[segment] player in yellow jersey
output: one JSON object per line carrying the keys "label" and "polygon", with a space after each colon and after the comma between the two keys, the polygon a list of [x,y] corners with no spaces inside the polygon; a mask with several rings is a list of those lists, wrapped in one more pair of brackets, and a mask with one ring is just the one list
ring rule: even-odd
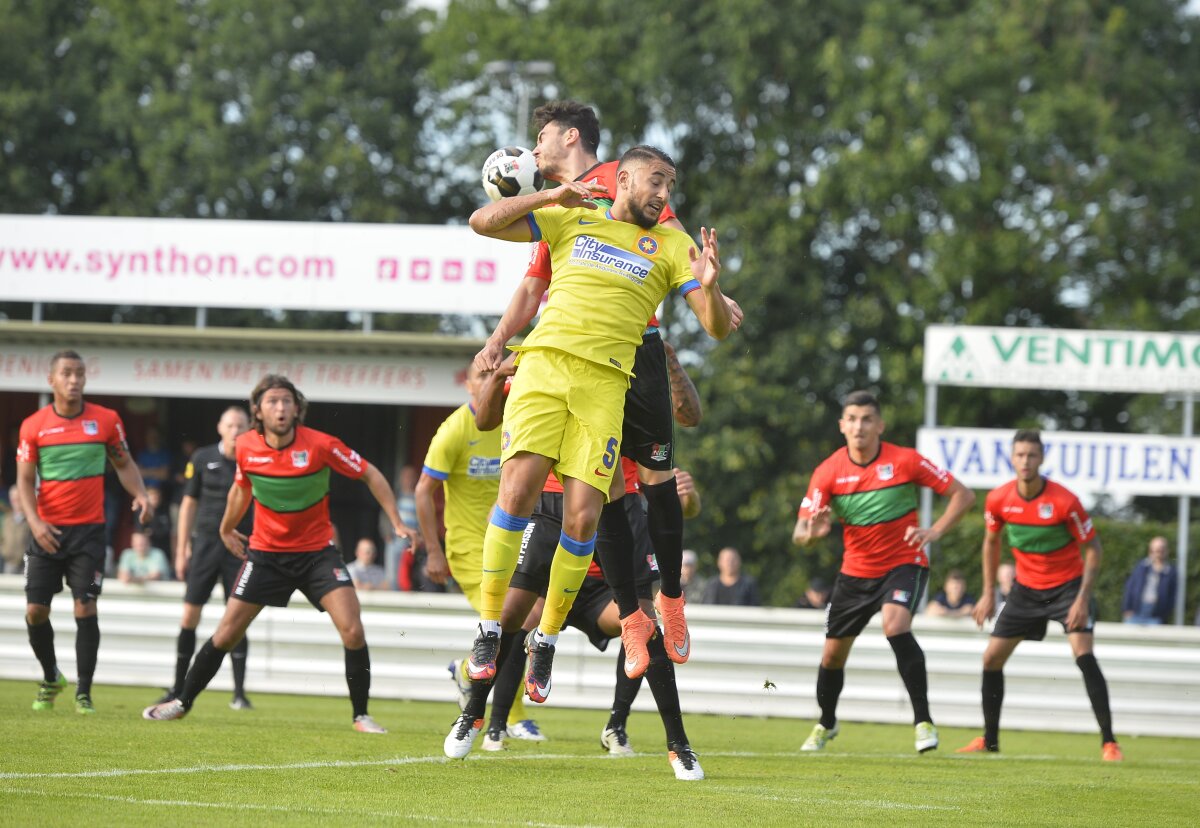
{"label": "player in yellow jersey", "polygon": [[[718,285],[720,267],[716,230],[701,229],[702,250],[698,252],[687,234],[657,224],[677,179],[673,160],[659,149],[641,145],[625,152],[617,171],[617,191],[611,208],[602,211],[589,198],[603,188],[583,182],[567,182],[557,188],[495,202],[474,212],[469,223],[478,234],[519,243],[543,239],[549,244],[554,275],[540,323],[519,348],[521,369],[515,376],[502,427],[500,489],[485,535],[480,624],[467,671],[473,681],[491,681],[495,675],[502,607],[526,525],[551,469],[562,479],[564,490],[563,527],[552,565],[544,612],[538,630],[528,638],[529,665],[525,688],[537,687],[536,700],[547,698],[556,639],[589,567],[602,508],[624,489],[618,466],[625,396],[634,359],[646,321],[671,289],[679,289],[709,335],[722,340],[731,330],[731,313]],[[646,665],[625,664],[629,675],[640,675]],[[457,722],[455,727],[481,728],[483,721]]]}
{"label": "player in yellow jersey", "polygon": [[[481,372],[472,364],[468,368],[465,386],[471,401],[457,408],[441,425],[431,441],[415,491],[418,521],[427,553],[426,576],[435,583],[442,584],[452,576],[474,609],[481,613],[480,584],[482,573],[484,535],[490,511],[496,500],[500,475],[500,428],[482,432],[476,425],[474,405],[481,385]],[[526,714],[522,698],[518,695],[508,717],[508,736],[535,741],[545,740],[537,726]],[[459,688],[460,706],[464,706],[469,684],[465,671],[467,658],[451,662],[451,674]],[[434,498],[438,490],[444,491],[445,547],[440,543]]]}

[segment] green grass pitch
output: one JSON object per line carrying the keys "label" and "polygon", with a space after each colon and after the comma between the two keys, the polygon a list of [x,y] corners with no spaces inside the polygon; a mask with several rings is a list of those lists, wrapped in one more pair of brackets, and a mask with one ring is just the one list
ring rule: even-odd
{"label": "green grass pitch", "polygon": [[956,756],[953,751],[976,733],[952,728],[941,729],[942,749],[921,757],[913,752],[911,727],[843,723],[841,734],[822,755],[797,752],[812,722],[707,716],[688,717],[688,733],[708,776],[703,782],[676,782],[666,760],[661,725],[653,714],[634,713],[628,729],[637,757],[610,759],[597,747],[605,713],[547,708],[536,713],[550,740],[540,744],[516,742],[502,754],[474,752],[466,762],[443,759],[441,743],[457,712],[455,705],[375,700],[371,713],[391,731],[380,737],[352,731],[347,699],[254,695],[255,711],[231,712],[225,692],[208,692],[182,722],[143,722],[140,709],[158,696],[157,690],[101,686],[94,693],[98,714],[78,716],[65,696],[53,712],[33,713],[34,683],[0,682],[0,825],[146,825],[345,824],[601,826],[862,825],[902,824],[941,825],[1151,826],[1196,825],[1200,798],[1200,741],[1183,739],[1125,737],[1123,764],[1101,763],[1098,736],[1011,731],[1002,734],[1003,755]]}

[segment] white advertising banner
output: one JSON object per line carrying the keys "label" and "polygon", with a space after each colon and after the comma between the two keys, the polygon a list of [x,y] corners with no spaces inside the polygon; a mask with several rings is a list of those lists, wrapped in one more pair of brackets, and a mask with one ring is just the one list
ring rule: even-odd
{"label": "white advertising banner", "polygon": [[[1054,431],[1041,433],[1046,453],[1042,473],[1079,494],[1106,494],[1119,497],[1139,495],[1200,497],[1200,438]],[[976,489],[992,489],[1014,478],[1010,452],[1015,429],[923,428],[918,430],[917,449],[931,461],[946,469],[967,486]]]}
{"label": "white advertising banner", "polygon": [[[151,352],[143,348],[89,347],[84,354],[87,364],[87,392],[91,394],[189,398],[246,399],[254,385],[266,372],[288,375],[308,398],[317,401],[391,404],[458,406],[468,399],[459,377],[467,361],[461,358],[420,355],[331,354],[323,355],[247,349],[161,349]],[[48,360],[56,348],[0,344],[0,391],[47,391]]]}
{"label": "white advertising banner", "polygon": [[1165,393],[1200,392],[1200,334],[930,325],[925,332],[923,375],[925,383],[944,385],[1086,391]]}
{"label": "white advertising banner", "polygon": [[466,226],[442,226],[214,220],[0,215],[0,296],[9,301],[322,310],[415,313],[502,314],[526,270],[531,246],[479,237]]}

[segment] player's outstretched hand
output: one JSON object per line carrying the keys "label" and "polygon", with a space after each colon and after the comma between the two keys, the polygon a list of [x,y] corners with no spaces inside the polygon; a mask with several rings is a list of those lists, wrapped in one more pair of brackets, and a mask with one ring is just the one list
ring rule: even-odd
{"label": "player's outstretched hand", "polygon": [[247,558],[246,544],[248,540],[246,536],[236,530],[232,530],[228,532],[221,532],[221,540],[229,551],[237,557],[243,560]]}
{"label": "player's outstretched hand", "polygon": [[1066,619],[1067,633],[1083,631],[1086,628],[1090,613],[1088,597],[1081,593],[1072,604]]}
{"label": "player's outstretched hand", "polygon": [[443,550],[428,546],[427,551],[426,562],[424,571],[427,578],[435,584],[445,584],[450,575],[447,560]]}
{"label": "player's outstretched hand", "polygon": [[505,346],[501,343],[494,343],[490,339],[474,358],[474,365],[477,370],[483,373],[488,373],[497,369],[503,361]]}
{"label": "player's outstretched hand", "polygon": [[736,331],[740,326],[744,317],[744,313],[739,304],[730,297],[726,295],[724,298],[730,310],[731,316],[731,330]]}
{"label": "player's outstretched hand", "polygon": [[820,507],[810,515],[809,533],[811,537],[818,538],[827,536],[830,532],[832,527],[832,510],[828,505]]}
{"label": "player's outstretched hand", "polygon": [[419,530],[413,528],[402,522],[393,525],[395,537],[409,540],[414,550],[422,547],[423,543]]}
{"label": "player's outstretched hand", "polygon": [[58,536],[62,534],[62,530],[50,523],[39,521],[36,525],[31,522],[31,533],[35,541],[39,547],[49,554],[54,555],[59,551],[59,545]]}
{"label": "player's outstretched hand", "polygon": [[986,622],[992,618],[994,613],[995,603],[994,595],[990,593],[985,593],[976,603],[971,614],[978,627],[982,629]]}
{"label": "player's outstretched hand", "polygon": [[553,201],[566,208],[579,207],[591,209],[597,209],[598,205],[592,200],[594,196],[607,194],[606,188],[598,183],[588,183],[577,181],[564,183],[551,191]]}
{"label": "player's outstretched hand", "polygon": [[941,536],[938,532],[932,528],[909,527],[905,533],[904,540],[910,547],[917,548],[923,548],[928,544],[937,540]]}
{"label": "player's outstretched hand", "polygon": [[130,511],[136,512],[139,520],[142,526],[147,526],[154,516],[154,508],[149,502],[148,495],[143,491],[141,494],[134,496]]}
{"label": "player's outstretched hand", "polygon": [[716,229],[701,228],[701,236],[702,248],[698,253],[695,247],[689,249],[690,268],[694,278],[704,287],[711,287],[717,283],[721,267],[719,257],[719,247]]}

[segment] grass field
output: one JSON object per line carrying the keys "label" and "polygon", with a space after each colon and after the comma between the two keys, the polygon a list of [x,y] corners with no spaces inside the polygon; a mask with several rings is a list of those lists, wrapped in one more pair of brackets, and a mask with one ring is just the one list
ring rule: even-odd
{"label": "grass field", "polygon": [[154,690],[101,686],[95,692],[97,715],[78,717],[67,697],[49,714],[30,711],[35,685],[0,681],[0,825],[230,825],[258,821],[296,825],[354,824],[548,825],[801,825],[911,823],[926,825],[1195,825],[1200,817],[1200,741],[1158,738],[1123,739],[1124,764],[1102,763],[1096,736],[1008,731],[1003,735],[1001,755],[955,756],[952,750],[976,734],[960,729],[942,729],[942,750],[922,756],[914,754],[910,727],[843,723],[842,734],[824,754],[798,754],[809,721],[690,716],[688,732],[708,777],[703,782],[676,782],[666,759],[660,724],[654,715],[634,713],[628,728],[637,757],[613,760],[600,752],[597,738],[606,716],[598,711],[540,710],[539,722],[552,739],[541,744],[515,743],[504,754],[474,753],[466,762],[443,759],[442,741],[458,710],[451,704],[375,701],[371,712],[391,733],[374,737],[352,731],[346,699],[255,695],[255,711],[231,712],[224,693],[205,694],[187,720],[162,723],[142,721],[139,710],[158,695]]}

